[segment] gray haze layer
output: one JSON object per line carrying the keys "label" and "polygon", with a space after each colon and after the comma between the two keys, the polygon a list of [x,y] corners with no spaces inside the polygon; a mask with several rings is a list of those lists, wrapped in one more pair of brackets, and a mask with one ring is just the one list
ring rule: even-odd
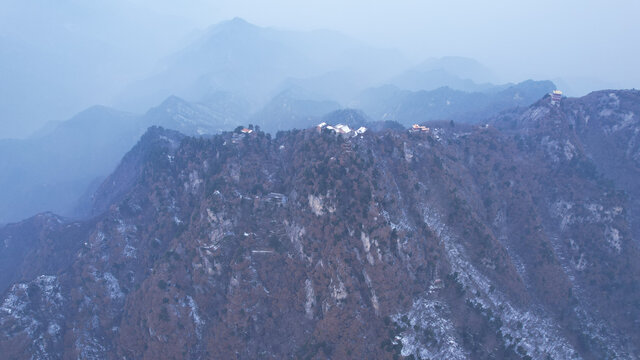
{"label": "gray haze layer", "polygon": [[251,0],[228,2],[193,0],[182,2],[163,0],[117,0],[106,2],[90,2],[75,0],[3,0],[0,11],[0,138],[25,137],[47,122],[64,120],[85,108],[97,104],[118,106],[129,85],[163,70],[168,55],[188,46],[212,24],[238,16],[258,26],[297,30],[331,29],[383,49],[397,49],[406,61],[396,63],[398,73],[429,58],[452,55],[474,58],[491,70],[493,83],[518,82],[531,78],[552,80],[569,95],[580,95],[599,88],[631,88],[640,85],[640,73],[635,65],[640,49],[634,36],[640,32],[640,23],[636,21],[640,3],[629,1],[540,1],[525,3],[502,0],[479,2],[470,0],[438,1],[418,1],[412,0],[376,2],[357,0],[348,2],[333,0],[300,2],[289,0],[263,2]]}

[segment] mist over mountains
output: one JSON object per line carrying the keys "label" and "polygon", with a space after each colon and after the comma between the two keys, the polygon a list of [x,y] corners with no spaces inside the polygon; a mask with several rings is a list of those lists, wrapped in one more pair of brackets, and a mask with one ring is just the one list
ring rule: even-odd
{"label": "mist over mountains", "polygon": [[151,10],[142,8],[129,1],[117,0],[106,2],[86,2],[73,0],[49,1],[33,1],[5,0],[0,11],[0,72],[2,79],[0,86],[0,138],[24,138],[49,121],[63,121],[93,105],[112,105],[112,98],[123,89],[124,85],[149,72],[159,58],[176,50],[187,38],[183,30],[184,22],[177,18],[158,14]]}
{"label": "mist over mountains", "polygon": [[262,28],[248,23],[242,19],[236,18],[208,28],[199,39],[166,59],[163,70],[154,76],[133,85],[122,94],[123,101],[145,109],[171,94],[198,101],[209,93],[226,92],[245,97],[255,110],[262,106],[282,88],[285,81],[306,80],[326,76],[333,72],[346,72],[357,80],[371,84],[386,78],[408,63],[397,51],[376,49],[337,33],[327,31],[299,32]]}
{"label": "mist over mountains", "polygon": [[[102,15],[98,17],[89,5],[68,0],[56,6],[43,7],[10,1],[0,33],[3,55],[0,62],[4,80],[0,87],[0,108],[4,110],[0,125],[0,138],[24,137],[48,121],[62,121],[90,106],[98,104],[140,114],[172,95],[194,102],[206,102],[223,97],[232,97],[250,113],[258,112],[277,95],[291,88],[301,88],[329,101],[334,101],[346,106],[366,88],[391,84],[407,90],[432,90],[445,86],[458,90],[476,92],[491,89],[497,78],[491,71],[474,60],[458,57],[430,58],[417,65],[394,49],[381,49],[333,31],[296,31],[257,26],[238,18],[222,22],[199,32],[166,34],[161,31],[155,34],[137,30],[137,26],[169,29],[180,28],[180,20],[167,17],[138,16],[140,9],[116,3],[103,6]],[[24,15],[29,21],[15,22]],[[142,56],[138,53],[140,48],[148,49]]]}
{"label": "mist over mountains", "polygon": [[[62,121],[92,105],[102,105],[130,111],[136,106],[121,95],[123,91],[162,73],[172,61],[172,55],[196,43],[226,19],[241,16],[261,28],[281,33],[305,32],[312,57],[325,60],[335,53],[340,67],[368,51],[343,51],[308,33],[324,33],[320,37],[335,43],[360,44],[385,58],[400,57],[402,68],[387,68],[393,77],[426,61],[456,55],[477,59],[488,67],[491,78],[473,78],[470,74],[458,73],[452,64],[440,76],[452,75],[471,80],[478,84],[511,82],[516,83],[532,78],[553,80],[571,96],[580,96],[597,89],[633,87],[638,78],[633,72],[624,72],[625,65],[638,49],[621,45],[637,25],[625,18],[623,8],[637,8],[636,4],[609,7],[594,3],[579,8],[584,21],[571,26],[560,18],[576,10],[569,4],[553,4],[548,0],[538,6],[522,5],[527,11],[517,11],[512,4],[484,6],[465,0],[465,6],[456,7],[456,19],[466,19],[452,27],[444,20],[453,16],[444,4],[422,4],[412,1],[399,4],[379,4],[373,8],[359,1],[338,5],[333,0],[307,6],[287,0],[276,0],[277,4],[257,4],[223,3],[198,0],[183,4],[162,0],[115,0],[107,2],[90,2],[74,0],[49,1],[43,0],[30,1],[6,0],[0,13],[0,69],[3,81],[0,85],[0,107],[4,116],[0,119],[0,138],[24,138],[48,121]],[[143,112],[173,94],[191,101],[200,101],[176,92],[157,97],[134,111]],[[306,17],[286,16],[279,8],[295,9]],[[356,64],[359,68],[378,61],[377,57]],[[590,23],[608,22],[597,31]],[[351,87],[353,79],[333,88]],[[320,29],[336,29],[344,35]],[[493,19],[484,25],[481,19]],[[314,54],[312,43],[318,44]],[[133,94],[142,97],[152,95]]]}
{"label": "mist over mountains", "polygon": [[[402,24],[392,14],[408,4],[367,6],[367,19],[349,18],[352,2],[329,7],[336,22],[376,21],[377,46],[342,32],[301,26],[296,30],[255,24],[238,17],[197,28],[189,20],[221,18],[233,6],[196,0],[176,7],[171,1],[121,0],[96,4],[74,0],[24,2],[9,0],[0,9],[0,341],[1,356],[13,359],[164,359],[257,358],[280,359],[640,359],[640,130],[640,91],[602,89],[577,98],[570,95],[598,85],[599,79],[580,78],[559,61],[495,66],[528,53],[537,60],[577,49],[587,37],[563,36],[558,29],[540,29],[540,36],[523,38],[518,17],[486,39],[510,44],[481,59],[428,52],[462,32],[469,50],[481,46],[486,28],[472,29],[475,20],[456,16],[456,23],[436,27],[439,4],[424,4],[419,24],[438,31],[407,33],[392,43],[400,45],[421,34],[410,59],[407,49],[381,46]],[[492,4],[470,4],[455,15],[474,9],[499,24],[504,11],[491,12]],[[519,74],[556,74],[553,78],[504,76],[520,65]],[[254,3],[247,12],[280,10],[273,4]],[[546,0],[535,9],[523,4],[517,9],[536,15]],[[217,13],[193,16],[195,7]],[[615,83],[614,70],[603,77]],[[418,11],[400,18],[408,22]]]}
{"label": "mist over mountains", "polygon": [[170,97],[141,116],[101,106],[91,107],[39,136],[23,140],[0,140],[0,152],[6,156],[0,157],[0,222],[12,221],[44,211],[51,211],[69,216],[77,216],[81,197],[95,189],[105,176],[114,169],[124,155],[139,139],[149,126],[158,125],[177,130],[190,135],[213,134],[236,126],[236,118],[230,119],[201,104],[187,102],[176,97]]}
{"label": "mist over mountains", "polygon": [[[396,51],[377,49],[335,32],[325,31],[299,32],[260,27],[236,18],[210,27],[180,50],[165,58],[156,72],[144,79],[130,83],[118,96],[117,107],[92,107],[65,121],[51,122],[26,140],[1,140],[0,175],[0,223],[15,221],[42,211],[50,211],[69,216],[77,215],[78,199],[116,167],[119,160],[149,126],[156,125],[193,135],[215,134],[242,124],[254,124],[271,133],[284,130],[308,128],[322,121],[324,115],[343,108],[359,109],[372,121],[394,121],[406,126],[425,121],[438,120],[476,122],[508,108],[529,105],[555,88],[552,83],[530,81],[519,84],[491,85],[492,73],[474,60],[457,57],[429,59],[414,67]],[[45,90],[69,98],[75,98],[72,94],[61,91]],[[21,108],[25,98],[11,103],[12,108]],[[51,114],[57,112],[45,102],[38,109],[51,109]],[[69,84],[64,78],[51,78],[50,81]],[[81,88],[96,88],[98,84],[83,84]],[[93,76],[74,73],[79,79]],[[65,32],[52,36],[64,36]]]}

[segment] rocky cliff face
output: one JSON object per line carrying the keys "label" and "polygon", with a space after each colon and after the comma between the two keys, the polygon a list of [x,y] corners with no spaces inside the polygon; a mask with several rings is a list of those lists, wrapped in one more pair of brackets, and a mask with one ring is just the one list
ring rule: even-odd
{"label": "rocky cliff face", "polygon": [[557,163],[562,160],[575,161],[572,155],[578,146],[580,153],[585,155],[590,161],[587,168],[582,169],[592,177],[598,176],[625,192],[629,203],[629,214],[627,218],[633,225],[634,239],[640,239],[640,187],[638,181],[640,174],[640,105],[638,101],[640,91],[599,91],[578,99],[564,99],[558,106],[548,106],[549,98],[544,99],[523,112],[508,112],[496,118],[495,124],[504,131],[514,134],[523,133],[545,144],[548,158]]}
{"label": "rocky cliff face", "polygon": [[[67,222],[48,214],[0,229],[0,256],[12,258],[14,271],[2,283],[4,293],[0,309],[0,346],[9,358],[205,359],[210,358],[493,358],[506,359],[529,358],[638,358],[640,304],[638,242],[632,229],[638,218],[633,188],[634,135],[628,129],[637,127],[639,92],[595,93],[554,107],[546,98],[525,111],[506,113],[489,125],[474,127],[452,126],[432,127],[429,132],[386,131],[346,137],[314,129],[280,133],[275,139],[263,133],[227,133],[208,139],[182,138],[155,128],[129,157],[102,187],[95,199],[99,215],[88,222]],[[608,147],[631,149],[623,165],[613,165],[595,156]],[[620,166],[628,180],[606,170],[608,166]]]}

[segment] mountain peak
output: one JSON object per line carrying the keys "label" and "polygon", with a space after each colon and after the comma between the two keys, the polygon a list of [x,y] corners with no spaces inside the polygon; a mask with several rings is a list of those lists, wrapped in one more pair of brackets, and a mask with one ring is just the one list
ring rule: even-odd
{"label": "mountain peak", "polygon": [[226,21],[229,23],[237,24],[242,26],[251,25],[251,24],[242,18],[240,17],[234,17],[233,19]]}
{"label": "mountain peak", "polygon": [[492,71],[483,64],[472,58],[453,56],[447,56],[439,58],[429,58],[417,66],[415,70],[425,72],[436,70],[441,70],[447,73],[461,78],[462,79],[469,79],[478,82],[489,82],[493,77]]}
{"label": "mountain peak", "polygon": [[152,126],[147,129],[138,142],[123,158],[121,162],[116,169],[89,198],[82,199],[81,204],[82,210],[92,215],[97,215],[105,211],[113,204],[122,198],[134,185],[140,179],[142,166],[147,163],[163,164],[171,160],[171,156],[185,136],[177,131],[171,130],[158,126]]}
{"label": "mountain peak", "polygon": [[331,112],[323,116],[323,121],[332,124],[343,123],[356,128],[361,126],[365,126],[370,120],[367,116],[363,111],[357,109],[347,108],[343,108]]}
{"label": "mountain peak", "polygon": [[69,121],[73,122],[74,121],[82,121],[88,119],[93,119],[96,117],[100,117],[107,116],[115,114],[124,113],[113,108],[101,105],[94,105],[80,112],[71,118]]}
{"label": "mountain peak", "polygon": [[221,22],[212,26],[212,33],[229,32],[238,32],[249,31],[259,29],[259,27],[239,17],[235,17],[235,18]]}
{"label": "mountain peak", "polygon": [[174,107],[178,105],[184,105],[189,104],[187,101],[175,95],[171,95],[165,99],[160,105],[149,110],[149,112],[152,112],[153,110],[170,108]]}

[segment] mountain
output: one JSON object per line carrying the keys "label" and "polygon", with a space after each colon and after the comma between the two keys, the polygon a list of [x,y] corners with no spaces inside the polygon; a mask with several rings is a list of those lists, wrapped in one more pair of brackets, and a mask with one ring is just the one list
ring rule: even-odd
{"label": "mountain", "polygon": [[149,109],[140,120],[140,127],[145,128],[152,126],[161,126],[170,129],[176,130],[188,135],[193,135],[214,134],[226,130],[232,129],[248,117],[248,114],[243,109],[244,103],[240,101],[236,103],[234,98],[228,94],[222,94],[218,93],[210,96],[207,103],[198,103],[188,102],[176,96],[171,96],[164,101],[159,106]]}
{"label": "mountain", "polygon": [[[244,121],[253,123],[272,133],[279,131],[313,126],[322,121],[323,116],[342,107],[338,102],[327,100],[324,96],[292,83],[258,111],[252,113],[250,104],[242,97],[229,92],[213,90],[205,94],[201,102],[190,102],[172,95],[142,115],[122,112],[106,107],[93,107],[65,122],[53,123],[37,135],[25,140],[0,140],[0,154],[4,154],[0,160],[0,205],[0,223],[16,221],[43,211],[50,211],[68,216],[81,214],[76,206],[78,200],[87,190],[91,192],[108,173],[114,169],[120,159],[135,143],[148,127],[156,125],[176,130],[188,135],[213,134],[232,129]],[[410,92],[387,86],[366,91],[354,104],[372,117],[367,122],[392,120],[407,126],[417,122],[445,119],[466,122],[477,122],[509,107],[526,105],[553,89],[553,84],[546,82],[525,82],[496,93],[467,93],[444,88],[429,92]],[[376,129],[382,130],[387,126],[379,122]]]}
{"label": "mountain", "polygon": [[322,117],[322,121],[328,124],[344,124],[356,129],[362,126],[365,126],[371,122],[371,121],[365,113],[359,110],[346,108],[333,111],[327,114]]}
{"label": "mountain", "polygon": [[288,78],[280,85],[278,92],[286,91],[290,89],[304,89],[306,92],[314,94],[315,96],[324,100],[334,101],[343,104],[347,103],[355,97],[364,89],[366,89],[377,82],[371,80],[371,78],[365,74],[359,73],[357,71],[341,70],[325,73],[316,77],[294,78]]}
{"label": "mountain", "polygon": [[581,147],[592,165],[581,170],[592,176],[596,174],[607,174],[607,179],[614,184],[616,188],[623,190],[629,198],[628,217],[632,226],[634,239],[640,239],[640,190],[637,180],[640,176],[640,109],[638,98],[638,91],[621,91],[605,90],[591,93],[581,98],[564,98],[559,107],[548,107],[549,97],[545,98],[524,111],[505,112],[491,122],[505,131],[537,133],[545,143],[549,157],[556,162],[561,157],[553,152],[563,151],[570,155],[574,147]]}
{"label": "mountain", "polygon": [[[296,32],[256,26],[238,18],[213,25],[199,38],[164,60],[160,71],[146,79],[131,85],[121,96],[121,106],[131,109],[143,109],[173,94],[191,101],[201,101],[205,94],[218,91],[227,92],[244,99],[250,104],[252,113],[257,111],[278,93],[284,90],[283,84],[294,79],[306,79],[323,78],[325,74],[345,72],[371,82],[387,77],[404,65],[405,60],[394,51],[376,49],[335,32],[327,31]],[[334,89],[340,88],[333,84]]]}
{"label": "mountain", "polygon": [[394,120],[406,126],[416,123],[435,120],[453,120],[462,122],[477,123],[495,115],[500,112],[515,107],[527,107],[556,88],[551,81],[535,81],[529,80],[500,90],[480,92],[468,92],[456,90],[446,87],[428,91],[413,91],[403,90],[391,85],[368,89],[363,92],[349,105],[363,110],[373,118],[379,120]]}
{"label": "mountain", "polygon": [[118,164],[124,155],[134,145],[149,126],[158,125],[177,130],[189,135],[213,134],[225,130],[233,129],[243,118],[236,120],[237,111],[219,106],[212,110],[208,105],[187,102],[176,97],[171,97],[141,116],[101,106],[94,106],[65,121],[46,129],[40,135],[23,140],[0,140],[0,223],[16,221],[43,211],[50,211],[67,216],[78,216],[78,201],[88,190],[92,191]]}
{"label": "mountain", "polygon": [[464,79],[468,79],[477,83],[485,83],[494,81],[495,76],[491,70],[481,63],[474,59],[456,56],[447,56],[439,58],[429,58],[414,68],[413,70],[422,72],[437,71],[443,71],[459,78]]}
{"label": "mountain", "polygon": [[16,221],[43,211],[52,211],[66,215],[74,207],[78,197],[96,177],[104,176],[114,169],[122,157],[138,139],[142,130],[135,125],[135,115],[103,107],[96,106],[83,111],[69,120],[61,123],[53,130],[42,137],[22,140],[0,140],[0,222]]}
{"label": "mountain", "polygon": [[259,111],[252,115],[252,122],[259,125],[264,130],[273,133],[284,130],[307,128],[316,125],[319,121],[320,117],[327,113],[340,108],[340,105],[336,102],[324,99],[304,89],[294,87],[281,92],[272,99]]}
{"label": "mountain", "polygon": [[321,120],[328,124],[344,124],[355,130],[361,127],[364,127],[371,131],[380,132],[387,130],[405,130],[405,128],[400,124],[394,121],[372,121],[365,113],[360,110],[354,109],[345,108],[333,111],[323,116]]}
{"label": "mountain", "polygon": [[129,189],[133,187],[144,175],[141,171],[145,163],[158,160],[158,153],[166,153],[171,154],[178,146],[185,135],[175,131],[152,126],[146,132],[140,139],[140,141],[125,155],[115,171],[105,179],[99,187],[88,198],[84,199],[84,205],[87,207],[84,212],[90,217],[97,216],[108,210],[111,205],[120,201],[126,196]]}
{"label": "mountain", "polygon": [[[632,225],[639,220],[636,192],[623,192],[636,170],[639,91],[606,91],[552,105],[548,96],[528,108],[508,111],[494,118],[489,125],[433,127],[428,131],[388,130],[347,136],[315,128],[282,132],[274,137],[261,131],[224,133],[208,138],[182,137],[174,132],[152,127],[94,198],[98,215],[88,221],[72,222],[46,214],[0,229],[0,259],[12,258],[10,263],[0,262],[3,290],[0,312],[0,346],[7,358],[136,358],[302,358],[591,359],[640,357],[639,242]],[[603,163],[624,151],[624,158],[610,165]]]}
{"label": "mountain", "polygon": [[[43,273],[50,273],[68,265],[69,258],[75,255],[77,250],[83,245],[83,237],[94,222],[90,221],[83,223],[71,223],[69,219],[58,216],[52,213],[42,213],[26,220],[5,226],[2,230],[3,240],[3,249],[0,253],[0,259],[3,265],[3,271],[0,275],[0,288],[4,290],[16,281],[26,278],[34,278]],[[48,256],[53,253],[56,256]]]}
{"label": "mountain", "polygon": [[448,87],[455,90],[470,92],[484,92],[494,90],[497,86],[487,83],[477,84],[471,80],[458,77],[438,68],[437,70],[421,71],[409,70],[390,80],[389,83],[400,88],[412,91],[429,90],[434,90],[443,87]]}
{"label": "mountain", "polygon": [[66,119],[94,104],[109,104],[111,98],[123,90],[124,85],[148,72],[149,67],[161,56],[173,50],[183,37],[185,29],[194,26],[178,18],[153,11],[128,1],[86,2],[71,0],[27,2],[16,0],[4,0],[0,17],[0,105],[2,111],[0,121],[0,139],[11,138],[24,138],[48,121],[60,121]]}
{"label": "mountain", "polygon": [[422,63],[399,74],[387,81],[387,83],[405,90],[417,91],[422,90],[434,90],[443,87],[448,87],[455,90],[470,92],[480,92],[501,90],[507,87],[508,85],[497,86],[490,83],[494,78],[490,70],[475,60],[467,58],[450,56],[441,58],[431,58],[426,60]]}

